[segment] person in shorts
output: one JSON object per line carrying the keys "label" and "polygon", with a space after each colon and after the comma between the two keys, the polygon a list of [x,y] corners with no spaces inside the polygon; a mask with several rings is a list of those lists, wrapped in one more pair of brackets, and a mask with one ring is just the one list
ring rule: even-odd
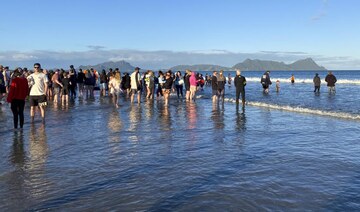
{"label": "person in shorts", "polygon": [[141,77],[139,73],[140,68],[138,67],[136,67],[134,71],[131,75],[130,77],[131,79],[131,103],[135,102],[134,101],[134,97],[136,93],[137,95],[138,105],[141,101],[141,92],[142,86]]}
{"label": "person in shorts", "polygon": [[47,77],[41,70],[41,66],[39,63],[35,63],[34,66],[34,73],[30,75],[28,81],[30,81],[31,87],[30,96],[29,100],[31,108],[30,109],[30,115],[32,123],[34,120],[35,112],[35,108],[37,105],[39,109],[41,114],[43,124],[44,122],[45,124],[45,108],[47,104],[47,98],[46,98],[48,78]]}

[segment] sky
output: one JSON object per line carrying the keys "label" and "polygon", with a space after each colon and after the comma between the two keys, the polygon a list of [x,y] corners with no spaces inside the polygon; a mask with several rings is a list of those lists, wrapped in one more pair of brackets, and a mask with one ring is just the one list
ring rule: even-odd
{"label": "sky", "polygon": [[135,66],[142,66],[146,68],[166,68],[182,64],[211,64],[231,66],[248,58],[279,61],[291,63],[299,59],[312,58],[320,65],[333,70],[360,70],[360,26],[358,28],[360,1],[356,0],[103,0],[63,0],[59,1],[39,0],[0,0],[2,9],[0,21],[0,64],[12,66],[31,66],[35,61],[49,67],[67,67],[71,64],[78,65],[92,65],[108,61],[125,60]]}

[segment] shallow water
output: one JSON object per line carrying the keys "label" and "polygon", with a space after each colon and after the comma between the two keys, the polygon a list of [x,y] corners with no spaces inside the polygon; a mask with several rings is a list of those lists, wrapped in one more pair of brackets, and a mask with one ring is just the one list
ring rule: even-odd
{"label": "shallow water", "polygon": [[[234,210],[330,210],[343,211],[360,209],[360,146],[359,142],[360,122],[356,120],[336,118],[308,113],[291,112],[254,106],[249,103],[245,110],[236,107],[232,101],[227,101],[223,104],[213,105],[207,95],[207,89],[194,104],[172,98],[168,107],[164,107],[162,101],[146,102],[132,105],[122,99],[120,109],[115,109],[109,102],[110,98],[78,101],[66,108],[49,105],[45,128],[39,121],[32,125],[26,120],[24,132],[12,132],[12,116],[8,107],[2,106],[0,114],[1,123],[0,138],[0,211],[85,210],[158,211],[182,211],[199,210],[203,211]],[[249,99],[254,98],[263,99],[276,97],[276,94],[261,98],[262,94],[253,94],[248,91]],[[231,88],[226,97],[232,98]],[[329,101],[324,94],[319,97]],[[331,97],[337,101],[339,94]]]}

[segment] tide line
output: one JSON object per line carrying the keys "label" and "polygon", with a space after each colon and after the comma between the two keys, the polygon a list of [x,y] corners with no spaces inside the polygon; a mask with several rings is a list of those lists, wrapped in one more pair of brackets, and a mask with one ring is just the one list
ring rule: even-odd
{"label": "tide line", "polygon": [[[287,105],[279,105],[260,102],[247,102],[246,105],[257,107],[266,108],[277,110],[292,112],[299,113],[311,114],[315,115],[332,117],[337,118],[352,120],[360,121],[360,115],[342,112],[328,111],[321,110],[301,107],[295,107]],[[225,98],[225,101],[236,103],[235,99],[231,98]]]}

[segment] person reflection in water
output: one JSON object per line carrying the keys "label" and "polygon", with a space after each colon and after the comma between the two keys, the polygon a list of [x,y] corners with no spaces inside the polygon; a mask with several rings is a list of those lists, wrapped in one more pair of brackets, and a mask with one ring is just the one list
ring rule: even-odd
{"label": "person reflection in water", "polygon": [[50,189],[46,187],[47,184],[45,175],[47,172],[45,165],[47,161],[49,148],[48,150],[47,138],[45,129],[45,125],[41,125],[37,129],[33,123],[30,128],[29,139],[29,154],[28,173],[29,179],[28,177],[27,185],[30,189],[30,194],[34,194],[37,198],[43,196],[47,196],[46,190]]}
{"label": "person reflection in water", "polygon": [[240,131],[242,131],[246,129],[246,122],[245,107],[242,107],[240,111],[239,106],[238,104],[236,107],[236,129]]}

